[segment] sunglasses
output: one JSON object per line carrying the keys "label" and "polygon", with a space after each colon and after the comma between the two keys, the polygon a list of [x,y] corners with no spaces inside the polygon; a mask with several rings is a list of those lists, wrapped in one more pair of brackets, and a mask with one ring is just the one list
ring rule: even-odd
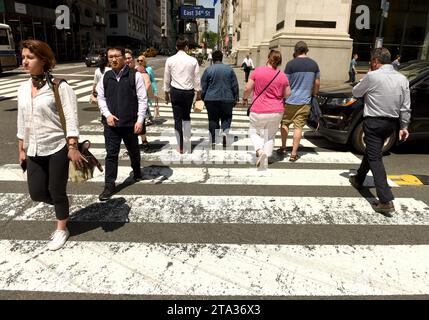
{"label": "sunglasses", "polygon": [[143,62],[145,60],[137,60],[137,62]]}

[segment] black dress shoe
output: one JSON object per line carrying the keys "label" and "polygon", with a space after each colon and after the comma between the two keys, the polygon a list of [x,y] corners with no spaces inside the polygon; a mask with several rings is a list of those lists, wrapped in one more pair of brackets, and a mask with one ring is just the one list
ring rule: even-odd
{"label": "black dress shoe", "polygon": [[133,178],[134,181],[137,182],[142,181],[143,179],[143,177],[141,173],[134,173]]}
{"label": "black dress shoe", "polygon": [[99,200],[102,201],[106,201],[108,200],[114,195],[115,191],[115,185],[113,184],[106,184],[104,189],[102,193],[99,196]]}
{"label": "black dress shoe", "polygon": [[223,148],[226,148],[227,146],[227,137],[225,134],[222,138],[222,142]]}
{"label": "black dress shoe", "polygon": [[363,189],[363,184],[361,183],[357,180],[357,176],[355,175],[351,175],[353,176],[349,176],[349,181],[353,187],[359,190]]}

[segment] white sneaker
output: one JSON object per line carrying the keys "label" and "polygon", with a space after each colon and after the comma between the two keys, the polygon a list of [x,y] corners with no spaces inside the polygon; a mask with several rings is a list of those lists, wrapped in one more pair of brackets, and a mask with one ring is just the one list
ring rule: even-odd
{"label": "white sneaker", "polygon": [[69,236],[69,232],[68,229],[64,229],[66,230],[56,230],[56,231],[52,233],[51,238],[50,237],[51,241],[48,243],[47,247],[49,250],[54,251],[59,249],[63,247]]}
{"label": "white sneaker", "polygon": [[259,155],[259,156],[256,163],[256,167],[258,168],[265,167],[266,164],[265,163],[267,159],[268,158],[266,153],[263,150]]}

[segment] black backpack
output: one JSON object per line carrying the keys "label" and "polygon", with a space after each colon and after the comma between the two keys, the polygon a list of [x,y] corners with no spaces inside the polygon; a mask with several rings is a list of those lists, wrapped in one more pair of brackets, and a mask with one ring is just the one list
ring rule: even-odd
{"label": "black backpack", "polygon": [[319,104],[316,97],[314,95],[311,99],[311,108],[309,116],[307,120],[307,124],[311,127],[315,129],[316,131],[319,129],[320,121],[322,114]]}

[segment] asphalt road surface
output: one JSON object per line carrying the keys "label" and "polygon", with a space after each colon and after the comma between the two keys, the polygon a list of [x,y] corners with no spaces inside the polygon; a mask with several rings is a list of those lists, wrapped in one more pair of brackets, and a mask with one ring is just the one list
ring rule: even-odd
{"label": "asphalt road surface", "polygon": [[[348,184],[348,175],[359,166],[361,156],[354,154],[350,148],[333,144],[309,129],[305,130],[300,151],[301,158],[296,164],[280,158],[265,172],[255,169],[255,157],[247,134],[248,120],[244,109],[234,109],[232,137],[225,150],[220,143],[213,151],[204,147],[207,134],[207,113],[192,114],[193,153],[180,156],[175,152],[172,107],[161,104],[161,116],[154,125],[148,127],[149,153],[142,152],[144,181],[131,185],[129,159],[122,147],[118,182],[120,191],[108,203],[100,203],[97,196],[103,190],[103,175],[97,171],[93,180],[82,184],[68,184],[72,216],[70,225],[71,237],[63,249],[56,252],[46,251],[46,242],[55,225],[53,208],[33,202],[28,197],[26,179],[17,165],[16,112],[16,89],[28,77],[19,71],[0,74],[0,137],[2,146],[0,156],[0,299],[110,298],[121,299],[142,298],[281,298],[402,298],[429,297],[429,188],[404,175],[429,176],[429,145],[422,142],[400,145],[383,159],[394,190],[397,211],[392,219],[373,212],[370,205],[375,196],[373,187],[359,193]],[[88,103],[95,68],[86,68],[83,63],[59,65],[56,74],[67,79],[77,93],[81,139],[91,139],[93,153],[104,163],[104,140],[98,109]],[[150,59],[161,90],[165,56]],[[369,176],[365,184],[372,187],[373,183]]]}

